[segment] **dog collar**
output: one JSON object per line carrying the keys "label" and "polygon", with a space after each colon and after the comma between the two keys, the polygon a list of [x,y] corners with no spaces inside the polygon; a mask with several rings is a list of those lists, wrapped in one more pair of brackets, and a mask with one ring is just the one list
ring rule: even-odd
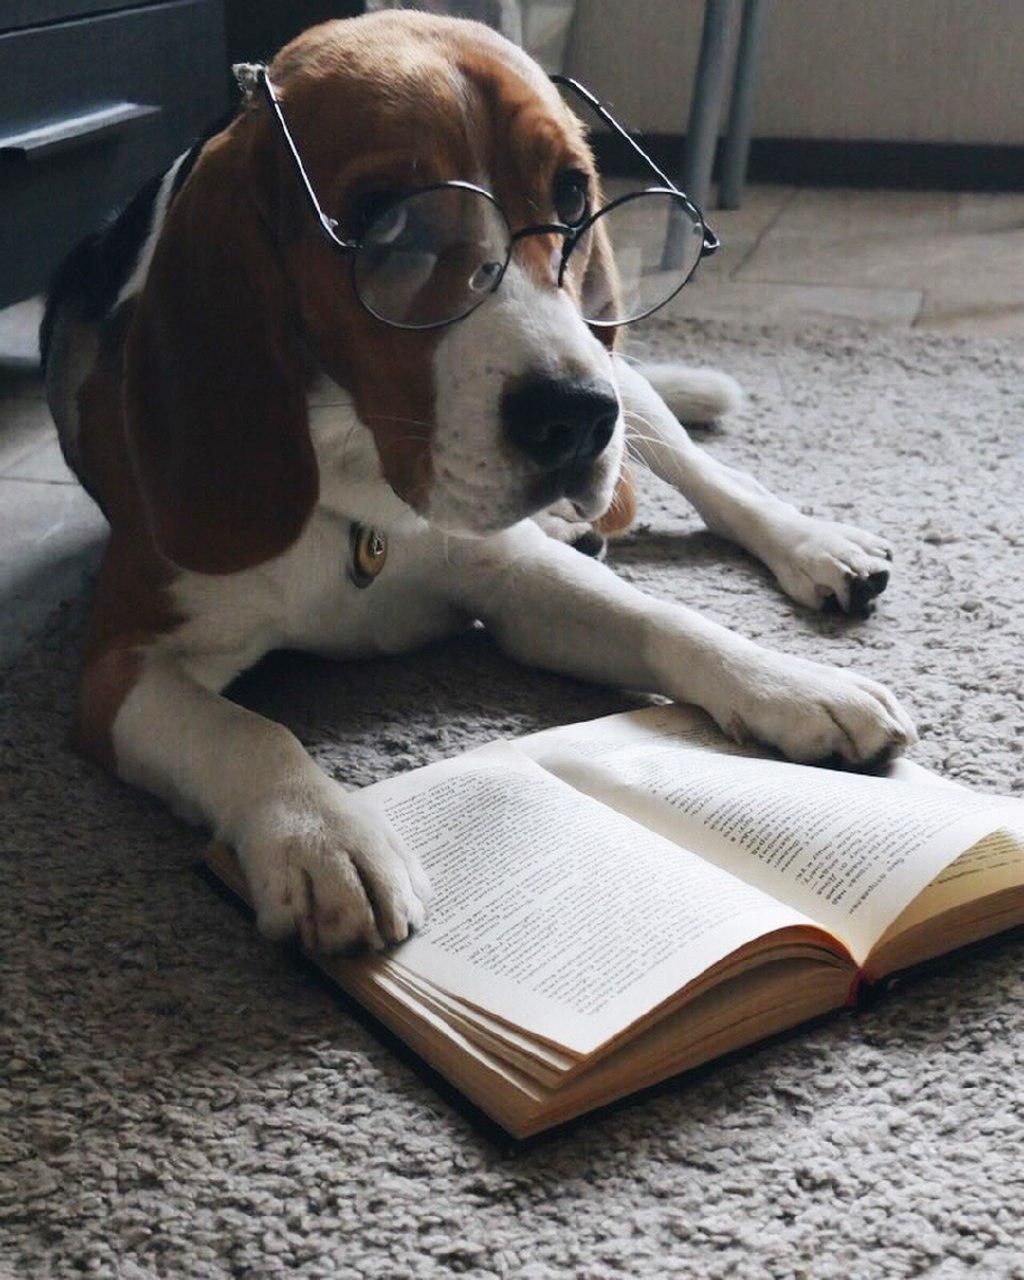
{"label": "dog collar", "polygon": [[387,556],[387,541],[385,536],[377,530],[359,523],[353,523],[350,527],[350,552],[349,575],[354,584],[359,588],[369,587],[379,575],[384,567]]}

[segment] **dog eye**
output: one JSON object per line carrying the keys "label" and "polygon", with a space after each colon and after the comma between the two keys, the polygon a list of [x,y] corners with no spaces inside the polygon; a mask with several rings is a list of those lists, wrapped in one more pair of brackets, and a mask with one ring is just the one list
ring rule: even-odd
{"label": "dog eye", "polygon": [[579,170],[566,170],[557,176],[554,187],[554,201],[556,216],[563,223],[570,226],[577,226],[585,220],[589,212],[589,184],[587,175]]}
{"label": "dog eye", "polygon": [[406,227],[409,212],[394,192],[373,192],[363,197],[359,202],[355,218],[357,233],[360,239],[368,238],[374,245],[383,246],[392,244],[400,238]]}

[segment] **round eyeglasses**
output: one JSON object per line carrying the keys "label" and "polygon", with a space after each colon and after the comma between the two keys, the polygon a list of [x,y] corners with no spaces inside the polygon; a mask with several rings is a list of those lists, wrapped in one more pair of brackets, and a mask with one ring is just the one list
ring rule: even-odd
{"label": "round eyeglasses", "polygon": [[[477,185],[457,180],[429,186],[389,201],[375,213],[356,240],[339,237],[336,222],[322,210],[290,133],[265,68],[259,76],[323,232],[335,246],[350,255],[353,286],[360,303],[371,315],[394,327],[416,330],[437,328],[465,318],[500,287],[518,241],[536,235],[563,237],[557,284],[562,287],[574,260],[585,261],[600,247],[603,270],[585,273],[579,289],[582,317],[594,327],[617,327],[643,318],[668,303],[691,278],[701,258],[714,252],[719,245],[696,206],[674,187],[588,91],[564,77],[552,77],[576,90],[628,140],[665,184],[624,195],[573,225],[555,222],[531,225],[514,231],[494,195]],[[606,236],[610,255],[595,241]]]}
{"label": "round eyeglasses", "polygon": [[[583,283],[580,300],[583,317],[591,325],[611,327],[636,321],[664,305],[686,284],[701,258],[705,229],[699,213],[682,194],[667,189],[650,189],[622,197],[574,227],[552,223],[512,231],[501,207],[489,192],[466,182],[450,182],[411,193],[383,207],[354,244],[351,265],[354,287],[361,304],[374,316],[395,327],[418,329],[435,328],[465,318],[499,288],[518,242],[530,235],[552,234],[564,237],[557,283],[561,286],[576,254],[584,261],[600,228],[606,232],[613,253],[605,271],[590,273]],[[663,247],[673,222],[684,250],[667,266],[663,260]]]}

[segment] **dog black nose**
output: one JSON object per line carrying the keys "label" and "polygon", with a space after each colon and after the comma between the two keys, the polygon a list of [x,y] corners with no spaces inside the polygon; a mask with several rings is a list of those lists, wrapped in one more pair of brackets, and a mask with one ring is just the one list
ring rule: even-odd
{"label": "dog black nose", "polygon": [[503,425],[508,439],[532,460],[547,468],[569,465],[586,465],[595,459],[611,440],[618,417],[619,405],[613,386],[604,380],[540,378],[517,384],[504,393],[501,409]]}

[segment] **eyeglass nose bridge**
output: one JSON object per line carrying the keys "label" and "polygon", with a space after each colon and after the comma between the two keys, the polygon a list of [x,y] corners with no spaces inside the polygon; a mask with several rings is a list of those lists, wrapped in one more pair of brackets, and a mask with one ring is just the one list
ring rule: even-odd
{"label": "eyeglass nose bridge", "polygon": [[577,227],[561,223],[538,223],[524,227],[512,233],[509,244],[509,259],[515,246],[519,241],[532,236],[557,234],[563,236],[563,244],[557,280],[558,286],[562,288],[568,259],[588,224],[584,223]]}

